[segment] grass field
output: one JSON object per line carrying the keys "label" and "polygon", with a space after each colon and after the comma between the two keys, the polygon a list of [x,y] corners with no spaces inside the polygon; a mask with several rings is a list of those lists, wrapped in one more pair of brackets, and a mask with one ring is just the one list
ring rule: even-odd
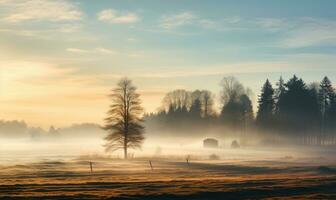
{"label": "grass field", "polygon": [[[220,160],[190,159],[189,166],[183,158],[140,158],[127,161],[118,159],[98,158],[88,158],[82,157],[64,161],[60,160],[41,160],[37,162],[20,164],[8,164],[0,166],[0,198],[5,199],[9,198],[16,199],[24,198],[29,199],[107,199],[111,198],[116,199],[248,199],[275,199],[279,198],[294,199],[336,199],[336,169],[332,162],[323,160],[323,158],[305,159],[285,158],[269,160]],[[93,172],[90,171],[89,160],[93,162]],[[148,159],[152,161],[153,171],[150,167]]]}

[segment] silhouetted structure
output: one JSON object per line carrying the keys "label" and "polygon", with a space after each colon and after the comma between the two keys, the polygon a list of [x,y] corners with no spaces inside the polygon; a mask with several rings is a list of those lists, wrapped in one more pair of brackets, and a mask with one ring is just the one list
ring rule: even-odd
{"label": "silhouetted structure", "polygon": [[239,143],[235,140],[233,142],[232,140],[231,147],[231,148],[235,149],[240,148],[240,147]]}
{"label": "silhouetted structure", "polygon": [[203,147],[206,148],[218,148],[218,141],[216,139],[210,138],[208,138],[204,140],[203,143]]}

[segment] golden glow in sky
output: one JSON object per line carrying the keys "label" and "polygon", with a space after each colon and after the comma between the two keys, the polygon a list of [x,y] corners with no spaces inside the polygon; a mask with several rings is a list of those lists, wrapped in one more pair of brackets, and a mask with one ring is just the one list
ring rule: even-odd
{"label": "golden glow in sky", "polygon": [[128,0],[123,1],[39,0],[0,0],[0,119],[9,120],[24,120],[30,125],[47,127],[51,125],[66,126],[73,123],[90,122],[101,123],[109,104],[107,95],[119,79],[126,76],[133,80],[142,95],[143,105],[147,112],[155,111],[161,104],[162,98],[166,92],[176,89],[196,90],[207,89],[218,95],[220,90],[219,83],[223,76],[235,75],[244,85],[250,87],[257,96],[266,77],[273,83],[282,75],[285,80],[295,73],[308,82],[321,80],[326,74],[334,83],[336,79],[335,57],[336,31],[335,13],[330,4],[304,5],[308,8],[302,11],[302,4],[291,1],[281,1],[281,6],[275,6],[268,1],[251,4],[246,12],[246,4],[238,1],[234,3],[195,1],[187,0],[183,3],[173,0],[164,5],[156,1],[144,0],[140,5]]}

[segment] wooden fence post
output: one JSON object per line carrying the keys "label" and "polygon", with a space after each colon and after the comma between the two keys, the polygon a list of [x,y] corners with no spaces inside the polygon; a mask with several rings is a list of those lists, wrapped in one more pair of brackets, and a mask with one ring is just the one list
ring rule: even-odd
{"label": "wooden fence post", "polygon": [[149,165],[150,163],[151,170],[153,170],[153,168],[151,160],[149,160]]}

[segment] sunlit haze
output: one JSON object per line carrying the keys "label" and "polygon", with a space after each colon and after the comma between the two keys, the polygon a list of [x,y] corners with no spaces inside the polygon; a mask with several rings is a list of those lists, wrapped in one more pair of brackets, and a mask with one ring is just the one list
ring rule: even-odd
{"label": "sunlit haze", "polygon": [[46,127],[51,125],[66,126],[76,123],[87,122],[102,123],[108,104],[107,95],[120,78],[126,76],[132,79],[138,88],[146,111],[152,112],[157,110],[165,93],[171,90],[182,88],[187,90],[208,89],[218,96],[220,88],[219,83],[224,75],[235,75],[245,85],[251,88],[255,95],[254,104],[266,77],[275,83],[281,74],[286,80],[295,73],[299,75],[309,82],[319,80],[327,73],[330,79],[336,81],[335,55],[336,27],[335,1],[268,1],[264,0],[240,1],[210,1],[192,0],[163,2],[146,0],[136,4],[134,0],[112,1],[70,1],[32,0],[28,1],[12,0],[0,0],[0,102],[0,118],[8,120],[23,120],[32,125]]}
{"label": "sunlit haze", "polygon": [[336,0],[0,0],[0,199],[123,199],[140,200],[147,199],[168,200],[273,199],[336,199]]}

